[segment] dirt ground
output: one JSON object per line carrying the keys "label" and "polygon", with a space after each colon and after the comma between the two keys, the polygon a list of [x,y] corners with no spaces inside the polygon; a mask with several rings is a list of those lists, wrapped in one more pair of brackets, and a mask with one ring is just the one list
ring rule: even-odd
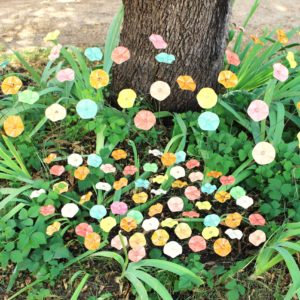
{"label": "dirt ground", "polygon": [[[16,49],[45,46],[43,43],[43,37],[50,31],[58,28],[61,32],[60,43],[81,46],[103,45],[108,26],[111,21],[122,0],[8,0],[10,1],[0,0],[0,44],[2,48],[6,48],[10,47]],[[290,29],[300,25],[300,0],[261,0],[261,4],[255,16],[248,27],[248,31],[252,33],[258,33],[267,28],[281,27],[285,29]],[[236,0],[231,21],[241,25],[254,0]]]}

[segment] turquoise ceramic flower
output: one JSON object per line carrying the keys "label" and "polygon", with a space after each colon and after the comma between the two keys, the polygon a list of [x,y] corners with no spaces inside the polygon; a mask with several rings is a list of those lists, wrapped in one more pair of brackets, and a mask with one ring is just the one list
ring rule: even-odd
{"label": "turquoise ceramic flower", "polygon": [[83,119],[91,119],[95,117],[97,113],[98,108],[97,104],[93,101],[89,99],[84,99],[82,100],[81,100],[77,103],[76,110],[79,116]]}
{"label": "turquoise ceramic flower", "polygon": [[33,104],[39,100],[39,93],[30,90],[26,90],[24,91],[19,93],[18,96],[18,101],[23,103],[32,104]]}
{"label": "turquoise ceramic flower", "polygon": [[138,188],[143,188],[147,189],[148,188],[150,183],[148,182],[150,181],[146,180],[140,178],[136,180],[135,183],[135,187]]}
{"label": "turquoise ceramic flower", "polygon": [[91,217],[96,219],[99,220],[103,218],[107,213],[107,212],[106,208],[102,205],[94,205],[90,210],[90,215]]}
{"label": "turquoise ceramic flower", "polygon": [[176,162],[177,164],[185,161],[186,159],[186,153],[183,151],[179,151],[175,153],[176,158]]}
{"label": "turquoise ceramic flower", "polygon": [[143,170],[146,172],[153,172],[153,173],[157,172],[158,168],[157,164],[155,163],[145,163],[143,167]]}
{"label": "turquoise ceramic flower", "polygon": [[162,63],[171,64],[175,61],[175,57],[174,55],[163,52],[155,56],[155,58],[158,62]]}
{"label": "turquoise ceramic flower", "polygon": [[87,163],[88,165],[96,168],[100,166],[102,163],[102,158],[99,156],[95,154],[91,154],[88,156]]}
{"label": "turquoise ceramic flower", "polygon": [[220,123],[220,121],[219,117],[215,113],[209,112],[203,112],[205,113],[201,113],[198,119],[198,123],[200,128],[205,131],[215,131],[218,127]]}
{"label": "turquoise ceramic flower", "polygon": [[209,184],[211,183],[206,183],[201,187],[201,191],[204,193],[211,194],[215,191],[216,191],[217,187],[214,185]]}
{"label": "turquoise ceramic flower", "polygon": [[237,187],[233,187],[230,191],[230,195],[236,200],[246,195],[246,191],[241,187],[239,186],[235,186]]}
{"label": "turquoise ceramic flower", "polygon": [[219,225],[219,224],[221,220],[219,216],[215,214],[209,214],[211,215],[207,215],[204,219],[204,225],[207,227],[211,227],[209,226],[216,227]]}
{"label": "turquoise ceramic flower", "polygon": [[127,217],[130,217],[136,220],[137,224],[140,224],[143,220],[143,214],[139,211],[135,210],[131,210],[127,213]]}
{"label": "turquoise ceramic flower", "polygon": [[103,54],[100,48],[96,47],[90,47],[92,48],[87,48],[84,53],[87,58],[91,61],[93,62],[96,61],[101,61],[103,57]]}

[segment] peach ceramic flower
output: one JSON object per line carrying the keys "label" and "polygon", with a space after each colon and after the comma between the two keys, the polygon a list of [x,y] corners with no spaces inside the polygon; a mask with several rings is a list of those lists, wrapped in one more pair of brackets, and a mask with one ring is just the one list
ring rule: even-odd
{"label": "peach ceramic flower", "polygon": [[93,88],[98,89],[102,88],[108,85],[109,83],[109,76],[104,70],[100,69],[95,69],[97,70],[92,71],[90,75],[89,80],[90,84]]}
{"label": "peach ceramic flower", "polygon": [[109,164],[102,164],[100,167],[100,168],[105,174],[112,173],[116,172],[116,169],[113,165]]}
{"label": "peach ceramic flower", "polygon": [[97,250],[100,246],[101,238],[99,234],[94,232],[90,232],[92,233],[87,233],[84,240],[84,246],[89,250]]}
{"label": "peach ceramic flower", "polygon": [[226,51],[226,57],[228,64],[234,65],[235,66],[239,66],[240,64],[240,60],[238,54],[235,53],[228,49]]}
{"label": "peach ceramic flower", "polygon": [[218,77],[218,82],[224,86],[226,88],[231,88],[235,87],[238,83],[238,77],[232,72],[228,70],[224,70],[226,71],[221,71]]}
{"label": "peach ceramic flower", "polygon": [[220,191],[215,194],[215,198],[218,202],[223,203],[224,203],[231,198],[231,197],[230,193],[229,193],[225,191]]}
{"label": "peach ceramic flower", "polygon": [[199,213],[198,213],[194,211],[186,211],[182,213],[183,218],[184,217],[191,218],[198,218],[200,216]]}
{"label": "peach ceramic flower", "polygon": [[275,157],[276,157],[276,153],[275,149],[270,143],[266,142],[260,142],[256,144],[252,151],[252,154],[253,158],[257,164],[261,165],[265,165],[269,164],[274,161]]}
{"label": "peach ceramic flower", "polygon": [[199,161],[195,159],[193,159],[189,160],[186,164],[186,166],[188,169],[192,169],[200,166],[200,162]]}
{"label": "peach ceramic flower", "polygon": [[241,223],[242,219],[242,217],[239,213],[235,212],[235,213],[228,214],[226,217],[225,222],[226,226],[231,227],[229,228],[234,228],[238,227]]}
{"label": "peach ceramic flower", "polygon": [[264,226],[266,223],[266,221],[263,216],[258,213],[255,213],[251,214],[248,218],[251,225],[258,226]]}
{"label": "peach ceramic flower", "polygon": [[57,176],[61,176],[65,171],[65,170],[64,166],[60,165],[53,165],[50,169],[50,171],[49,169],[51,175]]}
{"label": "peach ceramic flower", "polygon": [[61,223],[56,221],[53,224],[48,226],[46,230],[46,234],[50,236],[52,236],[54,233],[59,231],[61,226]]}
{"label": "peach ceramic flower", "polygon": [[1,89],[4,95],[11,95],[17,94],[22,87],[23,83],[22,82],[18,77],[14,76],[10,76],[6,78],[5,78],[2,83],[1,85]]}
{"label": "peach ceramic flower", "polygon": [[163,246],[167,243],[169,239],[169,235],[167,231],[163,229],[158,229],[152,234],[151,239],[152,243],[156,246]]}
{"label": "peach ceramic flower", "polygon": [[134,233],[129,239],[129,244],[132,249],[137,249],[146,245],[146,240],[144,234],[142,233],[136,232],[138,233]]}
{"label": "peach ceramic flower", "polygon": [[180,197],[174,196],[169,199],[167,203],[168,207],[171,212],[178,212],[182,211],[184,207],[184,203],[182,199]]}
{"label": "peach ceramic flower", "polygon": [[141,204],[145,203],[148,199],[148,194],[144,192],[139,192],[141,193],[137,193],[133,194],[132,199],[136,204]]}
{"label": "peach ceramic flower", "polygon": [[191,172],[188,177],[189,177],[189,178],[191,182],[202,181],[204,177],[203,173],[201,172]]}
{"label": "peach ceramic flower", "polygon": [[[117,234],[115,237],[111,239],[111,246],[116,249],[119,250],[121,250],[123,248],[122,245],[120,238],[119,234],[118,236]],[[120,236],[122,237],[122,241],[125,247],[127,247],[128,243],[128,241],[126,237],[124,236]]]}
{"label": "peach ceramic flower", "polygon": [[232,250],[231,244],[230,244],[228,240],[223,238],[220,238],[216,240],[213,245],[213,248],[216,254],[222,257],[224,257],[228,255]]}
{"label": "peach ceramic flower", "polygon": [[47,205],[40,207],[40,210],[39,211],[41,215],[46,216],[51,215],[55,213],[55,207],[52,205]]}
{"label": "peach ceramic flower", "polygon": [[190,237],[192,233],[192,231],[190,227],[187,223],[181,223],[177,225],[174,231],[177,237],[182,240],[182,239],[186,239]]}
{"label": "peach ceramic flower", "polygon": [[6,135],[12,137],[17,137],[23,133],[24,129],[24,125],[20,116],[10,116],[6,118],[3,124],[3,127]]}
{"label": "peach ceramic flower", "polygon": [[115,160],[117,160],[126,159],[127,155],[126,151],[125,151],[121,149],[117,149],[113,151],[111,155]]}
{"label": "peach ceramic flower", "polygon": [[126,217],[122,219],[120,223],[120,228],[126,231],[127,232],[129,232],[137,228],[137,224],[136,220],[130,217]]}
{"label": "peach ceramic flower", "polygon": [[145,247],[138,247],[140,248],[132,249],[128,252],[128,256],[129,260],[133,262],[137,262],[144,258],[146,256],[146,252]]}
{"label": "peach ceramic flower", "polygon": [[88,233],[92,233],[93,231],[93,227],[86,223],[82,223],[78,224],[75,228],[75,233],[79,236],[85,237]]}
{"label": "peach ceramic flower", "polygon": [[249,235],[249,242],[255,246],[258,246],[266,241],[266,234],[261,230],[257,230],[255,231]]}
{"label": "peach ceramic flower", "polygon": [[178,77],[177,80],[176,80],[181,90],[186,90],[194,92],[196,88],[196,84],[191,76],[186,75],[182,75]]}
{"label": "peach ceramic flower", "polygon": [[146,110],[140,110],[136,115],[134,119],[134,123],[137,128],[143,130],[147,131],[151,129],[156,123],[156,118],[154,114],[150,111]]}
{"label": "peach ceramic flower", "polygon": [[157,204],[151,206],[149,209],[148,215],[151,217],[153,217],[153,216],[161,213],[163,209],[163,205],[161,203],[157,203]]}
{"label": "peach ceramic flower", "polygon": [[131,175],[131,176],[135,174],[138,170],[136,167],[137,166],[132,165],[128,165],[127,167],[126,165],[123,171],[123,175],[126,176]]}
{"label": "peach ceramic flower", "polygon": [[264,101],[260,100],[253,100],[250,104],[247,110],[247,113],[253,121],[258,122],[264,120],[268,117],[269,113],[269,106]]}
{"label": "peach ceramic flower", "polygon": [[125,62],[130,59],[130,52],[127,47],[122,46],[120,46],[116,48],[112,51],[111,57],[114,63],[115,62],[117,64],[121,64]]}
{"label": "peach ceramic flower", "polygon": [[199,252],[205,250],[207,246],[206,247],[206,242],[204,238],[201,236],[195,236],[191,237],[188,243],[189,248],[194,252]]}
{"label": "peach ceramic flower", "polygon": [[220,177],[220,181],[222,185],[230,185],[234,183],[235,181],[235,180],[234,176],[230,175],[228,176],[222,176]]}
{"label": "peach ceramic flower", "polygon": [[198,199],[200,199],[201,193],[199,189],[197,187],[193,186],[189,186],[185,189],[184,193],[187,198],[192,201],[194,201]]}
{"label": "peach ceramic flower", "polygon": [[81,166],[77,168],[74,173],[74,177],[79,180],[85,180],[89,173],[90,173],[89,169],[85,166]]}

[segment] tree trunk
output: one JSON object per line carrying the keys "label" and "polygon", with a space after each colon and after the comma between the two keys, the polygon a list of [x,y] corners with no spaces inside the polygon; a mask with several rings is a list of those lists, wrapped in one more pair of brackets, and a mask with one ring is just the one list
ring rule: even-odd
{"label": "tree trunk", "polygon": [[[178,112],[199,109],[196,99],[196,94],[202,87],[210,87],[218,89],[217,78],[219,73],[222,68],[228,30],[228,21],[230,13],[230,0],[123,0],[125,11],[123,26],[120,41],[120,45],[127,47],[130,51],[132,57],[127,62],[113,67],[113,90],[116,94],[124,88],[132,88],[141,96],[145,96],[145,101],[150,100],[158,109]],[[172,94],[164,101],[160,102],[150,98],[149,91],[151,84],[158,80],[166,81],[171,87]],[[182,91],[175,80],[181,75],[191,75],[198,87],[195,92]],[[156,50],[148,38],[152,33],[160,34],[169,45],[165,50]],[[154,57],[161,52],[165,52],[175,55],[176,59],[174,63],[170,65],[157,62]]]}

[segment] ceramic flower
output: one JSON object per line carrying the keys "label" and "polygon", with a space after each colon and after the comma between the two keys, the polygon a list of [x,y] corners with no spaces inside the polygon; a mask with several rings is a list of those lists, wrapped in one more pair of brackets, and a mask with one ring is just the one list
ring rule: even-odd
{"label": "ceramic flower", "polygon": [[220,191],[216,193],[215,196],[214,196],[217,201],[221,203],[224,203],[231,198],[231,197],[230,193],[229,193],[225,191]]}
{"label": "ceramic flower", "polygon": [[[111,247],[116,248],[114,249],[121,250],[123,248],[122,245],[120,238],[119,234],[118,236],[117,234],[115,237],[111,239]],[[122,241],[125,247],[127,247],[128,243],[128,241],[126,237],[124,236],[122,236]]]}
{"label": "ceramic flower", "polygon": [[66,218],[72,218],[78,213],[79,209],[79,207],[74,203],[68,203],[66,204],[62,207],[61,212],[62,216]]}
{"label": "ceramic flower", "polygon": [[109,83],[109,76],[104,70],[100,69],[96,69],[90,73],[89,82],[92,87],[96,89],[99,89],[104,87],[108,85]]}
{"label": "ceramic flower", "polygon": [[59,194],[61,194],[67,192],[69,187],[67,182],[63,181],[60,181],[53,185],[53,191]]}
{"label": "ceramic flower", "polygon": [[143,166],[143,170],[146,172],[150,172],[154,173],[157,172],[158,168],[158,167],[156,163],[145,163]]}
{"label": "ceramic flower", "polygon": [[201,191],[204,193],[211,194],[217,190],[217,187],[216,186],[209,183],[205,183],[202,187],[201,185]]}
{"label": "ceramic flower", "polygon": [[129,244],[132,249],[138,249],[138,248],[146,246],[146,240],[144,234],[142,233],[136,232],[138,233],[134,233],[129,239]]}
{"label": "ceramic flower", "polygon": [[257,230],[255,231],[249,235],[249,242],[255,246],[257,247],[258,246],[266,241],[266,234],[261,230]]}
{"label": "ceramic flower", "polygon": [[117,149],[113,151],[111,155],[114,159],[115,160],[117,161],[122,159],[126,159],[127,155],[126,151],[125,151],[121,149]]}
{"label": "ceramic flower", "polygon": [[116,180],[113,184],[113,188],[116,190],[119,190],[128,185],[128,179],[124,177],[120,178],[117,182]]}
{"label": "ceramic flower", "polygon": [[57,176],[61,176],[65,171],[65,170],[64,166],[58,165],[53,165],[50,169],[50,171],[49,169],[51,175]]}
{"label": "ceramic flower", "polygon": [[243,196],[241,197],[236,200],[236,204],[239,206],[243,207],[244,209],[248,209],[249,207],[253,205],[254,201],[251,197],[247,196]]}
{"label": "ceramic flower", "polygon": [[200,199],[201,193],[199,189],[197,187],[193,186],[189,186],[185,189],[184,193],[187,198],[192,201],[194,201],[198,199]]}
{"label": "ceramic flower", "polygon": [[90,201],[92,194],[93,196],[92,192],[89,192],[85,194],[80,197],[80,199],[79,204],[83,205],[84,203]]}
{"label": "ceramic flower", "polygon": [[160,150],[156,149],[151,150],[151,148],[148,152],[148,153],[153,155],[154,156],[159,157],[157,156],[162,156],[163,154]]}
{"label": "ceramic flower", "polygon": [[168,218],[164,220],[161,223],[161,227],[165,227],[172,228],[178,224],[178,221],[175,220],[171,218]]}
{"label": "ceramic flower", "polygon": [[258,37],[254,35],[250,35],[250,37],[254,42],[255,44],[263,46],[264,44],[265,43],[261,41]]}
{"label": "ceramic flower", "polygon": [[252,151],[252,154],[253,158],[257,164],[261,165],[265,165],[269,164],[274,161],[275,157],[276,157],[276,153],[275,149],[270,143],[266,142],[260,142],[256,144]]}
{"label": "ceramic flower", "polygon": [[57,154],[53,153],[50,153],[47,157],[43,159],[43,162],[47,164],[49,164],[54,161],[57,157]]}
{"label": "ceramic flower", "polygon": [[151,34],[151,37],[150,35],[149,39],[153,45],[156,49],[163,49],[167,48],[167,44],[164,40],[162,36],[157,34]]}
{"label": "ceramic flower", "polygon": [[182,75],[178,77],[176,81],[178,84],[180,89],[185,90],[191,91],[194,92],[196,88],[196,84],[191,76],[186,75]]}
{"label": "ceramic flower", "polygon": [[167,203],[168,207],[171,212],[178,212],[182,211],[184,207],[184,203],[182,199],[179,197],[174,196],[169,199]]}
{"label": "ceramic flower", "polygon": [[36,92],[28,89],[21,92],[19,92],[18,97],[18,101],[24,103],[30,104],[31,105],[38,101],[40,97],[38,92]]}
{"label": "ceramic flower", "polygon": [[205,227],[202,232],[202,236],[203,236],[205,240],[208,240],[214,237],[217,237],[219,234],[219,229],[216,227]]}
{"label": "ceramic flower", "polygon": [[172,258],[174,258],[182,254],[182,247],[178,242],[174,241],[171,241],[166,244],[165,245],[163,249],[163,253],[168,256]]}
{"label": "ceramic flower", "polygon": [[73,70],[70,68],[66,68],[61,70],[57,73],[56,78],[59,82],[73,81],[75,78],[75,74],[74,70]]}
{"label": "ceramic flower", "polygon": [[154,114],[150,111],[146,110],[140,110],[136,115],[134,119],[134,123],[137,128],[143,130],[147,131],[151,129],[156,123],[156,118]]}
{"label": "ceramic flower", "polygon": [[94,232],[90,232],[92,233],[87,233],[84,240],[84,246],[89,250],[97,250],[100,246],[101,239],[100,235]]}
{"label": "ceramic flower", "polygon": [[138,178],[135,182],[135,187],[138,188],[143,188],[147,189],[149,187],[150,183],[148,180],[139,178],[139,180]]}
{"label": "ceramic flower", "polygon": [[231,196],[236,200],[241,197],[246,195],[246,191],[241,187],[239,186],[235,186],[237,187],[233,187],[230,191]]}
{"label": "ceramic flower", "polygon": [[127,232],[131,232],[133,230],[137,228],[137,224],[136,220],[130,217],[126,217],[122,219],[120,223],[120,228],[126,231]]}
{"label": "ceramic flower", "polygon": [[235,228],[239,226],[240,226],[242,220],[242,216],[238,213],[236,212],[234,213],[228,214],[225,219],[225,225],[231,228]]}
{"label": "ceramic flower", "polygon": [[132,249],[128,252],[128,256],[129,260],[133,262],[137,262],[141,260],[146,256],[146,252],[145,247],[138,247],[140,248]]}
{"label": "ceramic flower", "polygon": [[127,210],[128,212],[128,207],[126,203],[125,202],[117,201],[115,202],[113,202],[110,206],[111,212],[116,215],[122,215],[126,214]]}
{"label": "ceramic flower", "polygon": [[294,53],[290,51],[288,51],[286,58],[288,60],[290,67],[291,68],[293,69],[297,67],[298,64],[297,63],[295,59]]}
{"label": "ceramic flower", "polygon": [[75,228],[75,233],[80,236],[85,237],[88,233],[92,233],[93,231],[93,227],[86,223],[82,223],[78,224]]}
{"label": "ceramic flower", "polygon": [[135,91],[131,89],[124,89],[119,93],[117,101],[120,107],[124,109],[126,108],[130,108],[134,106],[134,102],[135,102],[137,96]]}
{"label": "ceramic flower", "polygon": [[179,166],[174,166],[176,167],[172,167],[170,171],[170,174],[173,178],[178,179],[184,177],[185,177],[185,169],[183,167]]}
{"label": "ceramic flower", "polygon": [[219,216],[215,214],[212,214],[205,216],[204,221],[204,226],[209,227],[217,227],[219,224],[221,220]]}
{"label": "ceramic flower", "polygon": [[229,236],[230,239],[236,239],[241,240],[241,239],[243,236],[243,234],[241,230],[235,229],[227,229],[225,232],[225,234]]}
{"label": "ceramic flower", "polygon": [[179,180],[175,180],[172,184],[172,188],[182,188],[188,185],[187,182]]}
{"label": "ceramic flower", "polygon": [[182,214],[183,217],[192,218],[199,218],[199,213],[198,213],[194,211],[184,211]]}
{"label": "ceramic flower", "polygon": [[12,95],[17,94],[22,87],[23,85],[22,81],[17,77],[15,76],[10,76],[6,78],[5,78],[2,83],[1,85],[1,89],[4,95]]}
{"label": "ceramic flower", "polygon": [[283,30],[282,29],[278,29],[277,31],[276,29],[277,37],[278,41],[283,44],[285,45],[287,44],[289,40],[287,36]]}
{"label": "ceramic flower", "polygon": [[96,47],[85,48],[84,54],[88,59],[89,61],[93,62],[97,61],[101,61],[103,57],[103,54],[100,48]]}
{"label": "ceramic flower", "polygon": [[232,248],[228,240],[223,238],[220,238],[216,240],[213,245],[213,248],[216,254],[222,257],[224,257],[228,255],[232,250]]}
{"label": "ceramic flower", "polygon": [[87,163],[88,165],[92,167],[97,168],[102,164],[102,159],[99,155],[95,154],[91,154],[88,156]]}
{"label": "ceramic flower", "polygon": [[92,218],[99,220],[103,218],[107,213],[107,212],[106,208],[102,205],[95,205],[90,209],[89,213]]}
{"label": "ceramic flower", "polygon": [[76,106],[76,111],[80,118],[85,119],[91,119],[95,118],[96,114],[97,114],[98,108],[97,104],[93,101],[89,99],[83,99],[79,101]]}
{"label": "ceramic flower", "polygon": [[197,95],[197,100],[200,107],[204,109],[209,109],[213,107],[217,104],[218,97],[214,90],[211,88],[202,88]]}
{"label": "ceramic flower", "polygon": [[46,229],[46,233],[48,236],[52,236],[54,233],[59,231],[61,226],[61,223],[56,221],[54,222],[52,223],[54,224],[49,225]]}
{"label": "ceramic flower", "polygon": [[129,217],[133,218],[136,222],[138,224],[142,223],[142,222],[144,218],[143,214],[140,211],[131,209],[127,214],[127,217]]}
{"label": "ceramic flower", "polygon": [[109,232],[117,225],[117,223],[115,219],[115,218],[109,216],[104,218],[100,221],[100,227],[103,231],[108,233]]}
{"label": "ceramic flower", "polygon": [[151,206],[149,209],[148,215],[151,217],[155,216],[153,215],[161,214],[161,213],[163,209],[163,205],[161,203],[157,203],[157,204]]}
{"label": "ceramic flower", "polygon": [[201,236],[195,236],[191,237],[188,243],[189,248],[194,252],[199,252],[205,250],[207,246],[206,247],[206,242],[204,238]]}
{"label": "ceramic flower", "polygon": [[19,136],[23,133],[24,129],[24,125],[20,116],[10,116],[6,118],[3,124],[3,127],[6,135],[14,138]]}
{"label": "ceramic flower", "polygon": [[48,216],[54,214],[55,212],[55,207],[52,205],[47,205],[40,207],[40,211],[39,209],[40,214],[44,216]]}
{"label": "ceramic flower", "polygon": [[175,227],[174,231],[177,237],[182,240],[182,239],[186,239],[190,237],[192,233],[192,231],[190,227],[187,223],[180,223]]}
{"label": "ceramic flower", "polygon": [[219,127],[220,121],[219,117],[215,113],[209,112],[203,112],[205,113],[201,113],[198,119],[198,124],[200,128],[201,129],[205,131],[214,131]]}
{"label": "ceramic flower", "polygon": [[169,235],[167,231],[163,229],[158,229],[152,234],[151,239],[152,243],[156,246],[163,246],[167,243],[169,239]]}
{"label": "ceramic flower", "polygon": [[222,172],[216,171],[213,170],[213,171],[208,172],[207,175],[208,177],[212,177],[216,179],[220,177],[222,174]]}
{"label": "ceramic flower", "polygon": [[226,89],[235,87],[238,83],[238,77],[232,72],[228,70],[224,70],[226,71],[221,71],[218,77],[218,82],[223,85]]}
{"label": "ceramic flower", "polygon": [[252,120],[258,122],[264,120],[268,117],[269,113],[269,107],[264,101],[260,100],[253,100],[250,104],[247,110],[247,114],[249,115]]}
{"label": "ceramic flower", "polygon": [[273,66],[273,77],[278,80],[282,82],[284,82],[288,79],[289,75],[289,71],[288,70],[285,66],[280,63],[275,63]]}
{"label": "ceramic flower", "polygon": [[154,177],[150,180],[154,183],[156,183],[161,184],[168,180],[169,176],[168,178],[168,175],[158,175]]}
{"label": "ceramic flower", "polygon": [[175,60],[176,59],[174,55],[163,52],[160,53],[155,56],[156,61],[161,62],[159,63],[172,64]]}
{"label": "ceramic flower", "polygon": [[59,45],[56,45],[52,48],[48,57],[49,60],[53,62],[54,61],[58,58],[59,58],[61,49],[62,49],[62,45],[58,44]]}
{"label": "ceramic flower", "polygon": [[197,167],[200,167],[200,163],[199,161],[195,159],[193,159],[189,160],[186,164],[186,166],[189,170]]}
{"label": "ceramic flower", "polygon": [[234,65],[235,66],[239,66],[240,64],[240,59],[238,55],[238,54],[235,53],[228,49],[227,49],[225,53],[226,53],[226,57],[228,64]]}
{"label": "ceramic flower", "polygon": [[161,81],[157,81],[153,83],[150,88],[150,96],[159,101],[163,101],[164,100],[170,95],[171,91],[171,89],[168,83]]}
{"label": "ceramic flower", "polygon": [[132,165],[127,165],[129,166],[125,166],[125,168],[123,170],[123,175],[126,176],[131,175],[131,176],[135,174],[138,170],[136,166]]}
{"label": "ceramic flower", "polygon": [[266,223],[266,221],[263,216],[258,213],[254,213],[250,215],[249,215],[248,219],[249,219],[250,224],[256,226],[264,226]]}
{"label": "ceramic flower", "polygon": [[77,168],[78,167],[83,163],[83,159],[82,156],[76,153],[72,153],[74,154],[69,155],[67,159],[67,163],[72,166]]}
{"label": "ceramic flower", "polygon": [[195,204],[196,207],[200,210],[210,210],[212,206],[210,202],[206,201],[200,202],[202,201],[197,201]]}
{"label": "ceramic flower", "polygon": [[172,166],[174,163],[175,165],[176,159],[176,155],[172,153],[168,152],[162,155],[161,160],[162,164],[167,167]]}
{"label": "ceramic flower", "polygon": [[63,120],[66,116],[67,113],[65,108],[61,105],[57,103],[55,103],[46,108],[45,113],[46,118],[53,122],[55,122]]}
{"label": "ceramic flower", "polygon": [[79,180],[85,180],[89,173],[90,173],[89,169],[85,166],[81,166],[77,168],[74,173],[74,177]]}
{"label": "ceramic flower", "polygon": [[230,185],[234,184],[235,180],[234,176],[230,175],[228,176],[222,176],[220,177],[220,181],[222,185]]}
{"label": "ceramic flower", "polygon": [[46,193],[47,192],[43,189],[38,189],[40,190],[36,190],[32,191],[29,197],[31,199],[37,198],[41,195]]}
{"label": "ceramic flower", "polygon": [[177,164],[185,161],[186,159],[186,153],[183,151],[179,151],[175,153],[176,158],[176,162]]}
{"label": "ceramic flower", "polygon": [[50,32],[45,36],[43,40],[44,40],[44,42],[54,41],[57,40],[60,34],[60,31],[59,30],[55,30],[51,32]]}
{"label": "ceramic flower", "polygon": [[114,63],[119,64],[121,64],[125,62],[130,59],[130,52],[127,48],[123,46],[120,46],[116,48],[112,51],[111,57]]}
{"label": "ceramic flower", "polygon": [[109,164],[103,164],[100,166],[100,170],[104,172],[105,174],[114,173],[116,172],[116,168],[113,165]]}
{"label": "ceramic flower", "polygon": [[144,192],[139,192],[141,193],[137,193],[133,194],[132,199],[136,204],[141,204],[145,203],[148,199],[148,194]]}
{"label": "ceramic flower", "polygon": [[149,218],[151,219],[145,219],[142,224],[142,227],[146,232],[154,230],[157,230],[160,224],[158,219],[154,217]]}

